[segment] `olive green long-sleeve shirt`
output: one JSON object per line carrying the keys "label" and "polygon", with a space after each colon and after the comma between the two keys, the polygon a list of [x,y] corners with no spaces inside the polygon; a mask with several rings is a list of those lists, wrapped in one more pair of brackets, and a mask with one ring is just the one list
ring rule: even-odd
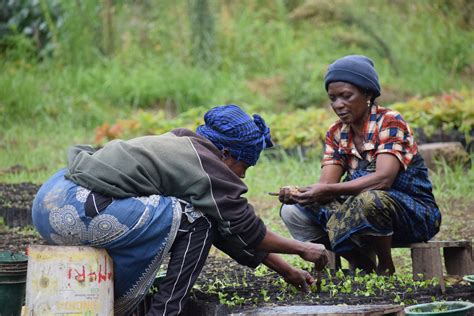
{"label": "olive green long-sleeve shirt", "polygon": [[116,198],[124,198],[136,196],[146,196],[156,194],[176,197],[191,203],[194,207],[215,220],[219,235],[214,244],[240,263],[255,268],[267,254],[254,249],[265,237],[266,229],[264,223],[256,215],[252,206],[242,195],[247,192],[247,186],[221,161],[219,150],[208,140],[187,129],[177,129],[163,135],[139,137],[129,140],[113,140],[97,151],[87,146],[75,146],[70,149],[68,157],[69,172],[65,177],[86,188],[104,195]]}

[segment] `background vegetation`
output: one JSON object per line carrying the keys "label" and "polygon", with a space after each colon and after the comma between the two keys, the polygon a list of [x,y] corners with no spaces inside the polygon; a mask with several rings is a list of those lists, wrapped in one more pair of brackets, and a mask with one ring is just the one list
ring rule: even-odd
{"label": "background vegetation", "polygon": [[[75,143],[99,143],[115,137],[129,137],[142,133],[152,133],[183,125],[192,127],[199,123],[203,112],[211,106],[229,103],[239,104],[250,112],[260,111],[270,124],[279,145],[285,148],[319,147],[319,137],[334,117],[328,109],[322,80],[327,66],[337,58],[350,54],[365,54],[375,61],[383,89],[380,104],[398,106],[413,125],[429,129],[457,129],[468,137],[472,136],[474,110],[473,93],[474,58],[472,43],[474,39],[474,2],[467,0],[306,0],[179,0],[77,0],[0,0],[0,182],[32,181],[40,184],[55,170],[64,165],[66,148]],[[260,214],[277,229],[283,231],[278,216],[277,202],[264,194],[286,184],[305,184],[315,181],[318,175],[320,150],[302,165],[300,158],[284,157],[277,160],[267,158],[249,173],[249,198],[264,212]],[[436,192],[440,197],[440,204],[447,214],[472,210],[473,169],[446,169],[432,175]]]}

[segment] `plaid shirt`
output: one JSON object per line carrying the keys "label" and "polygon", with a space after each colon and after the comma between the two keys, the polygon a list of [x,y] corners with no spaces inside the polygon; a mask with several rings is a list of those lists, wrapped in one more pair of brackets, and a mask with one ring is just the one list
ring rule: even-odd
{"label": "plaid shirt", "polygon": [[353,141],[353,134],[348,124],[344,124],[340,120],[334,123],[329,129],[326,135],[325,142],[325,149],[322,161],[322,166],[335,164],[340,165],[351,174],[363,165],[366,165],[374,160],[379,153],[389,153],[395,155],[406,170],[413,157],[417,152],[417,146],[413,138],[413,135],[408,125],[398,112],[375,105],[371,109],[371,113],[364,127],[364,135],[363,152],[359,153]]}

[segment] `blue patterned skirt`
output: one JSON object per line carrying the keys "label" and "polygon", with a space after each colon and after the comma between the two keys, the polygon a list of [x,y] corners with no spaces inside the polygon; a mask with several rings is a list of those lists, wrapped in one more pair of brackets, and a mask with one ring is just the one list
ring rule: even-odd
{"label": "blue patterned skirt", "polygon": [[43,238],[50,244],[63,245],[83,245],[106,249],[114,264],[114,310],[116,315],[125,314],[134,308],[146,295],[154,280],[164,257],[168,252],[174,240],[179,226],[181,215],[181,207],[179,201],[175,198],[156,195],[145,197],[114,199],[111,204],[96,216],[92,218],[85,215],[84,204],[90,191],[64,178],[66,170],[62,169],[42,185],[35,198],[32,211],[34,225]]}

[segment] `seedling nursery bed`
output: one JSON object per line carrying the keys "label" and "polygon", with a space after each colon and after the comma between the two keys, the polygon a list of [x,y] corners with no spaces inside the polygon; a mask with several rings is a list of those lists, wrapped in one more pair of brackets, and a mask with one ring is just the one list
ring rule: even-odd
{"label": "seedling nursery bed", "polygon": [[[390,276],[380,276],[355,271],[342,270],[336,271],[327,269],[322,272],[321,292],[317,292],[316,286],[311,288],[309,293],[305,294],[299,292],[293,287],[286,284],[283,279],[274,272],[267,269],[262,266],[254,270],[239,265],[227,258],[210,257],[191,293],[193,300],[198,301],[212,302],[225,305],[233,312],[238,312],[252,307],[271,306],[306,305],[336,305],[340,304],[355,305],[378,304],[376,305],[395,304],[409,305],[442,300],[474,300],[474,291],[466,282],[460,281],[460,278],[453,278],[444,295],[440,291],[438,282],[434,280],[424,281],[425,280],[414,281],[411,275],[397,274]],[[316,276],[315,272],[308,269]]]}
{"label": "seedling nursery bed", "polygon": [[[299,293],[294,287],[290,286],[274,272],[262,265],[255,270],[239,265],[229,258],[213,251],[214,254],[209,257],[191,293],[191,298],[184,312],[190,315],[198,311],[197,306],[208,306],[207,311],[214,309],[213,314],[237,313],[251,308],[267,306],[322,305],[331,305],[400,304],[409,305],[444,300],[455,300],[474,301],[474,289],[460,277],[450,277],[445,295],[441,293],[437,280],[413,280],[412,275],[398,274],[391,276],[379,276],[358,271],[341,270],[337,271],[327,269],[322,272],[320,292],[314,285],[307,294]],[[36,184],[0,184],[0,215],[3,219],[3,223],[0,227],[0,250],[7,250],[15,252],[25,252],[28,245],[45,243],[30,225],[32,220],[25,219],[25,215],[19,215],[14,212],[26,213],[26,217],[31,218],[30,210],[34,195],[38,189]],[[149,305],[153,293],[160,286],[157,282],[146,299]],[[317,275],[310,264],[302,267]],[[147,308],[142,306],[142,310]]]}

